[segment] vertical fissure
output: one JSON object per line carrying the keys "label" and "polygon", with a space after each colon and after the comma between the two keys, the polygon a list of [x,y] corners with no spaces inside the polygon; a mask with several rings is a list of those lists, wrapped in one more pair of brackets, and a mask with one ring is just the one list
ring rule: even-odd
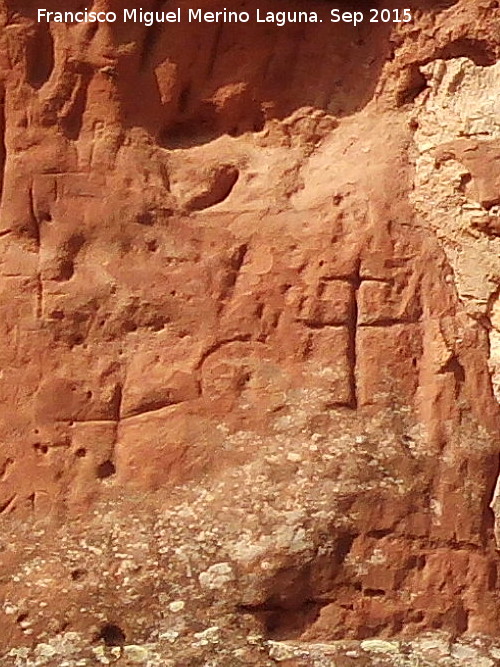
{"label": "vertical fissure", "polygon": [[353,293],[351,311],[348,327],[348,347],[347,351],[349,366],[349,388],[351,407],[356,410],[358,406],[357,373],[357,341],[358,319],[358,294],[361,283],[360,268],[359,263],[350,281],[353,289]]}
{"label": "vertical fissure", "polygon": [[0,206],[1,206],[3,191],[7,154],[5,138],[6,128],[5,99],[5,90],[3,86],[0,86]]}

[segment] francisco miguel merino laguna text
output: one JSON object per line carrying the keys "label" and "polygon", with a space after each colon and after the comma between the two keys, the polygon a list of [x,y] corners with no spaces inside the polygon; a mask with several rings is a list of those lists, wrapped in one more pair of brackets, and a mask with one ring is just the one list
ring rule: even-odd
{"label": "francisco miguel merino laguna text", "polygon": [[[330,13],[330,21],[334,23],[342,22],[357,25],[363,22],[366,18],[369,22],[398,23],[406,23],[412,20],[411,11],[407,9],[371,9],[366,12],[356,11],[351,12],[332,9]],[[115,23],[118,19],[116,12],[88,11],[86,7],[83,11],[70,12],[50,11],[43,9],[38,9],[38,22],[75,23]],[[324,21],[317,12],[309,11],[284,11],[274,12],[257,9],[253,19],[258,23],[273,23],[280,27],[290,23],[320,23]],[[122,18],[123,22],[141,23],[149,27],[155,23],[182,23],[182,13],[180,7],[171,11],[145,11],[141,8],[124,9]],[[226,9],[214,12],[188,8],[186,18],[187,22],[210,23],[248,23],[251,19],[250,13],[243,11],[230,11]]]}

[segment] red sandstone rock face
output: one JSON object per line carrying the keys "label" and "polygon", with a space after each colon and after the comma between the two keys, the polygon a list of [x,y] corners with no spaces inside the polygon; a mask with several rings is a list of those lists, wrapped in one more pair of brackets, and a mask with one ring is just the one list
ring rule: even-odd
{"label": "red sandstone rock face", "polygon": [[[304,26],[122,26],[36,25],[34,3],[10,1],[1,4],[0,165],[1,398],[0,507],[9,541],[3,552],[3,649],[77,637],[114,644],[158,641],[159,664],[272,664],[254,636],[311,641],[416,635],[428,630],[497,634],[500,622],[493,512],[489,507],[498,473],[499,413],[489,369],[491,298],[471,302],[455,252],[468,259],[469,248],[460,236],[442,238],[425,216],[426,184],[417,178],[424,143],[414,136],[425,124],[435,79],[426,88],[425,65],[466,58],[495,80],[499,11],[493,2],[415,3],[412,25]],[[434,167],[459,162],[468,174],[455,188],[479,206],[483,222],[470,229],[487,240],[492,267],[497,256],[498,140],[494,119],[486,131],[436,143]],[[475,280],[499,284],[493,267]],[[308,10],[329,11],[329,3],[308,3]],[[59,652],[36,664],[61,664]],[[110,0],[101,5],[118,12],[124,5]]]}

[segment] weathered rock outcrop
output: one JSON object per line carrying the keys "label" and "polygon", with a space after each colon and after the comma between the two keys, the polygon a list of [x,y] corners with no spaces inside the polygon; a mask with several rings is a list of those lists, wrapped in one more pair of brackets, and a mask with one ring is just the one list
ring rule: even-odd
{"label": "weathered rock outcrop", "polygon": [[[500,126],[498,1],[412,2],[412,23],[257,25],[37,24],[35,2],[4,0],[0,5],[0,511],[3,523],[0,592],[4,664],[117,664],[202,665],[331,664],[332,641],[420,637],[423,660],[442,658],[446,636],[455,664],[498,664],[498,646],[456,644],[458,636],[497,635],[500,625],[494,491],[499,471],[500,283]],[[365,642],[364,648],[339,647],[338,664],[394,664],[380,652],[399,653],[400,645]],[[330,2],[308,2],[307,9],[327,16]],[[98,6],[120,12],[124,2],[101,0]],[[426,632],[442,632],[437,640],[421,639]],[[265,640],[297,642],[296,649]]]}

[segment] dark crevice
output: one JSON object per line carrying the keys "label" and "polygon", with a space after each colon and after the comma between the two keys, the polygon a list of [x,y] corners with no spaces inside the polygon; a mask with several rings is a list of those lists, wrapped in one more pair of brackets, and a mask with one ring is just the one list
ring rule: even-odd
{"label": "dark crevice", "polygon": [[86,37],[88,42],[91,42],[96,36],[99,29],[99,22],[94,22],[96,23],[92,23],[88,24]]}
{"label": "dark crevice", "polygon": [[123,388],[121,384],[117,384],[113,392],[113,395],[111,401],[111,408],[113,418],[117,423],[120,419],[121,415],[121,409],[123,397]]}
{"label": "dark crevice", "polygon": [[385,529],[381,530],[374,530],[370,531],[366,534],[368,538],[369,537],[375,538],[377,539],[381,539],[390,535],[394,533],[395,532],[391,529]]}
{"label": "dark crevice", "polygon": [[420,70],[419,64],[414,63],[405,72],[404,84],[397,94],[396,99],[398,106],[403,106],[411,103],[428,87],[428,83],[425,77]]}
{"label": "dark crevice", "polygon": [[408,559],[407,566],[407,570],[410,571],[414,569],[423,570],[426,564],[426,555],[413,555]]}
{"label": "dark crevice", "polygon": [[0,85],[0,205],[1,205],[6,162],[7,153],[5,139],[6,126],[5,113],[5,90]]}
{"label": "dark crevice", "polygon": [[2,503],[0,503],[0,515],[2,514],[6,514],[13,509],[15,502],[16,498],[17,498],[16,494],[13,494],[7,499]]}
{"label": "dark crevice", "polygon": [[[230,299],[239,276],[242,265],[248,252],[248,244],[242,244],[233,250],[233,252],[226,265],[226,273],[221,284],[220,298],[219,299],[221,306]],[[259,313],[259,306],[257,306],[256,316],[260,319],[262,312]]]}
{"label": "dark crevice", "polygon": [[452,373],[455,377],[458,383],[463,383],[465,380],[465,370],[463,366],[457,358],[454,356],[447,361],[445,365],[441,369],[441,373]]}
{"label": "dark crevice", "polygon": [[335,563],[339,565],[344,562],[352,547],[354,541],[356,537],[356,535],[349,533],[340,534],[336,541],[335,546],[335,550],[334,559]]}
{"label": "dark crevice", "polygon": [[144,397],[140,403],[126,412],[122,417],[122,418],[126,419],[146,414],[151,412],[155,412],[165,408],[170,407],[179,403],[180,399],[174,397],[171,392],[165,391],[159,396],[154,396]]}
{"label": "dark crevice", "polygon": [[89,68],[83,66],[81,73],[79,73],[76,81],[72,104],[65,116],[60,118],[61,127],[66,137],[71,140],[76,141],[80,135],[82,129],[85,110],[87,106],[87,97],[89,84],[92,73]]}
{"label": "dark crevice", "polygon": [[39,23],[35,25],[35,32],[27,47],[27,80],[30,85],[37,90],[41,88],[49,79],[52,73],[54,66],[54,45],[49,23]]}
{"label": "dark crevice", "polygon": [[61,249],[61,256],[57,268],[57,273],[54,277],[55,280],[60,281],[68,281],[73,277],[75,270],[75,261],[85,242],[85,237],[81,234],[75,234],[68,239],[63,245]]}
{"label": "dark crevice", "polygon": [[445,365],[441,369],[441,373],[449,373],[453,375],[455,382],[455,399],[459,398],[461,389],[465,382],[466,375],[465,374],[465,370],[463,366],[460,362],[457,357],[453,356],[452,358],[447,361]]}
{"label": "dark crevice", "polygon": [[446,60],[463,57],[467,58],[474,62],[476,65],[484,67],[494,65],[497,60],[495,54],[490,46],[486,41],[464,37],[448,43],[445,47],[435,54],[434,59],[439,58]]}
{"label": "dark crevice", "polygon": [[465,173],[460,176],[460,182],[458,186],[458,189],[460,192],[465,194],[467,191],[467,189],[470,184],[472,180],[472,175],[469,173]]}
{"label": "dark crevice", "polygon": [[121,627],[115,624],[109,623],[103,626],[99,632],[98,639],[103,641],[106,646],[112,647],[119,646],[123,646],[126,641],[126,637],[125,633]]}
{"label": "dark crevice", "polygon": [[207,59],[207,64],[206,77],[209,78],[213,73],[219,49],[223,28],[223,24],[219,24],[216,26],[214,38],[210,52],[209,56]]}
{"label": "dark crevice", "polygon": [[299,638],[307,628],[314,624],[318,618],[324,603],[311,600],[305,600],[297,607],[292,609],[268,602],[257,605],[240,605],[237,608],[240,613],[254,615],[262,624],[266,637],[274,640],[293,639]]}
{"label": "dark crevice", "polygon": [[96,471],[96,475],[98,479],[106,479],[112,476],[116,473],[116,468],[113,462],[108,460],[98,465]]}
{"label": "dark crevice", "polygon": [[368,589],[364,589],[363,594],[364,592],[365,597],[384,597],[386,593],[384,590],[380,589],[376,589],[366,588]]}
{"label": "dark crevice", "polygon": [[[142,71],[146,69],[152,59],[155,48],[160,38],[164,28],[162,23],[154,22],[151,26],[147,27],[145,36],[143,41],[140,59],[140,70]],[[155,16],[157,12],[160,12],[165,4],[165,0],[155,0],[154,6],[152,7],[152,11]]]}
{"label": "dark crevice", "polygon": [[355,273],[349,281],[353,288],[354,293],[348,325],[348,335],[347,356],[349,368],[349,376],[350,404],[353,409],[357,409],[358,405],[357,384],[357,349],[358,319],[358,292],[361,284],[360,267],[359,262]]}

